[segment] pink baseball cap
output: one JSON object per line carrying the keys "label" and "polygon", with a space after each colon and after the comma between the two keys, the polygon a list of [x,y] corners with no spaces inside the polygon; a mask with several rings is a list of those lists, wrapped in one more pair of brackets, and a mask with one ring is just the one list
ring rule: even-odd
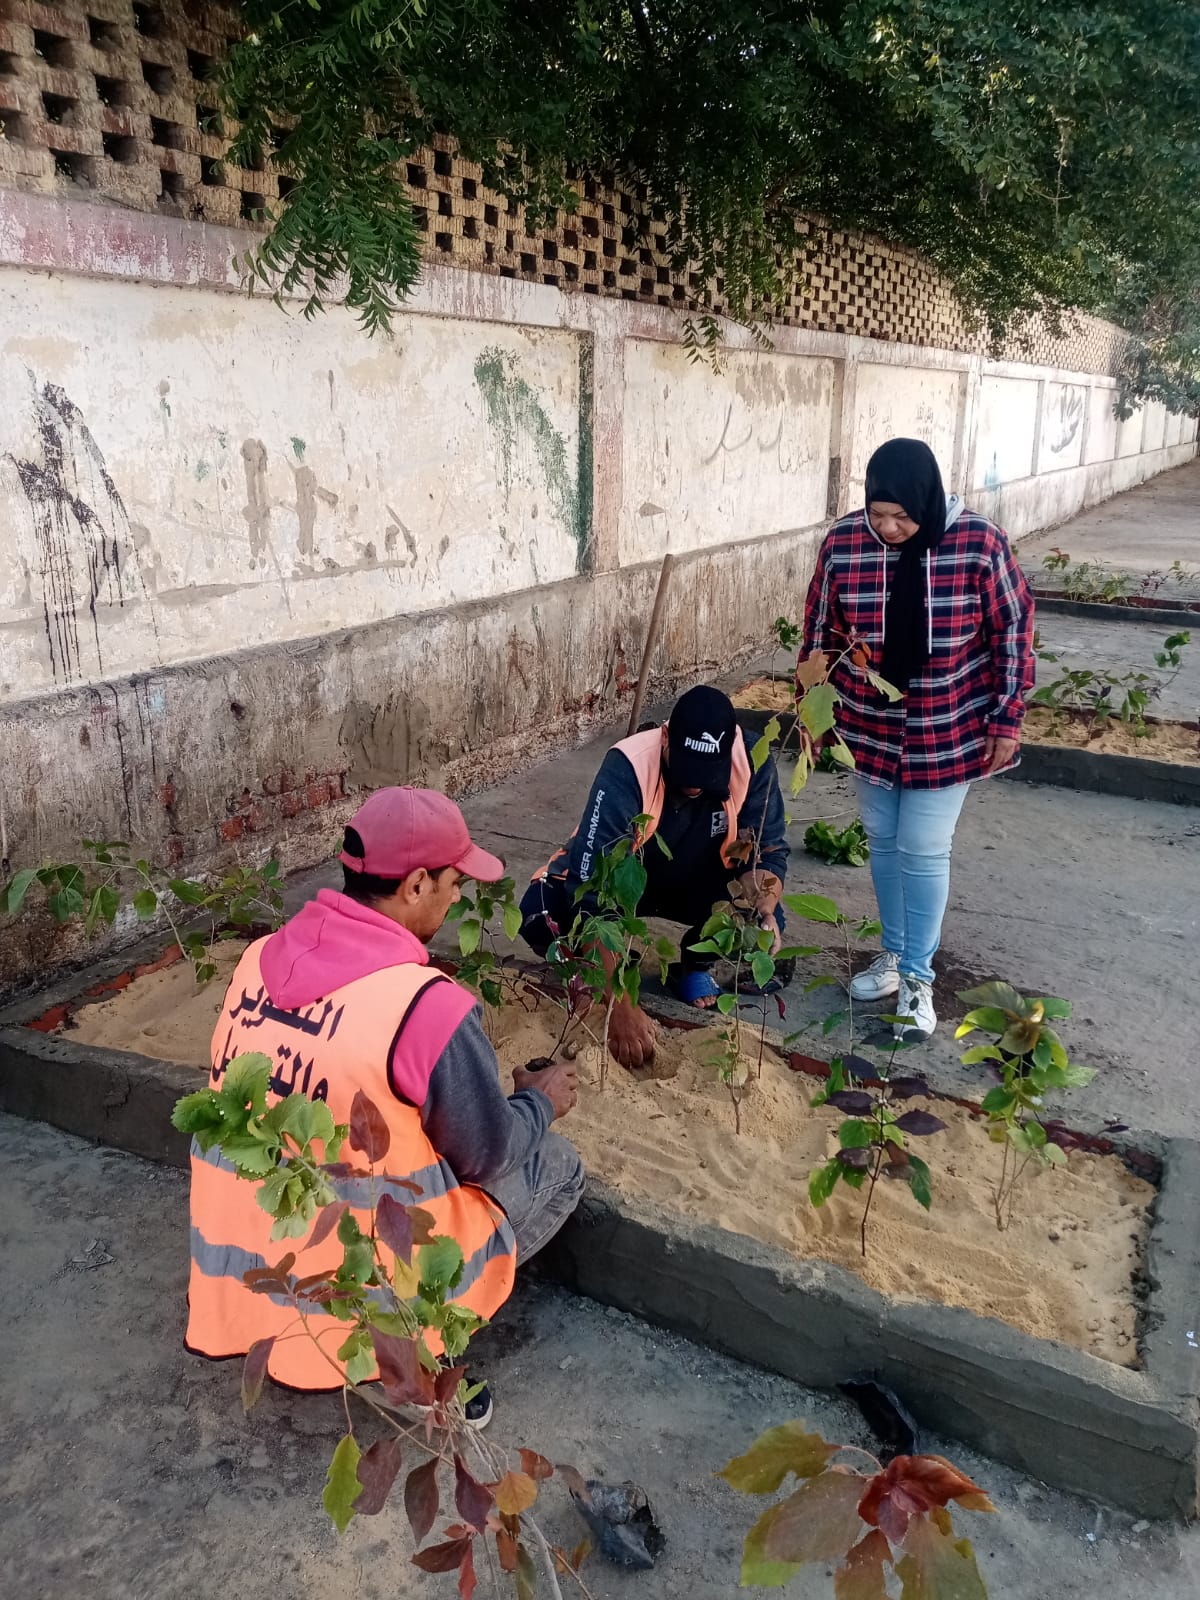
{"label": "pink baseball cap", "polygon": [[360,858],[341,851],[340,860],[348,869],[388,879],[402,879],[420,867],[432,871],[451,866],[467,877],[484,882],[496,882],[504,876],[504,862],[473,843],[459,807],[445,795],[432,790],[390,786],[375,792],[351,819],[349,826],[357,832],[364,848]]}

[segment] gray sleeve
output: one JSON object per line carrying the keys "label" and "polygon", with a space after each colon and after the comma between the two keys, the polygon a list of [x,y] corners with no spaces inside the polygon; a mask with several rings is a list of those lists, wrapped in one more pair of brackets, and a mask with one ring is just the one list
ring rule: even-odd
{"label": "gray sleeve", "polygon": [[535,1089],[527,1089],[506,1098],[501,1085],[495,1051],[484,1030],[480,1006],[476,1006],[462,1021],[446,1045],[430,1077],[427,1096],[421,1111],[422,1125],[436,1151],[445,1159],[461,1182],[481,1184],[498,1179],[528,1162],[551,1125],[554,1110],[548,1097]]}
{"label": "gray sleeve", "polygon": [[571,895],[591,876],[595,856],[606,851],[619,839],[629,833],[633,819],[642,812],[642,795],[636,775],[629,761],[619,750],[609,750],[594,781],[581,822],[568,847],[566,886]]}
{"label": "gray sleeve", "polygon": [[[744,808],[739,818],[739,827],[751,827],[760,837],[760,865],[785,883],[790,851],[786,836],[786,816],[775,759],[772,754],[752,777]],[[749,752],[758,737],[744,731],[743,735]]]}

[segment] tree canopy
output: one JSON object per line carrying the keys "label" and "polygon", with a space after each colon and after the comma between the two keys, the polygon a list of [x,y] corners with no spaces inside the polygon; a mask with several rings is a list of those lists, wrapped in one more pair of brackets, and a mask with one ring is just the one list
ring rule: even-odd
{"label": "tree canopy", "polygon": [[568,172],[608,173],[647,196],[634,230],[658,213],[677,264],[712,282],[720,274],[728,311],[751,324],[768,322],[792,271],[796,215],[806,214],[916,248],[949,278],[964,305],[1000,338],[1023,313],[1072,307],[1108,314],[1148,340],[1128,375],[1136,389],[1194,409],[1200,389],[1200,2],[1193,0],[811,0],[801,4],[706,0],[244,0],[247,36],[225,63],[222,86],[243,156],[270,148],[292,182],[256,259],[266,275],[289,274],[287,288],[313,284],[317,304],[344,275],[350,305],[369,329],[383,325],[419,275],[419,235],[398,162],[440,133],[451,134],[493,187],[541,216],[576,203]]}

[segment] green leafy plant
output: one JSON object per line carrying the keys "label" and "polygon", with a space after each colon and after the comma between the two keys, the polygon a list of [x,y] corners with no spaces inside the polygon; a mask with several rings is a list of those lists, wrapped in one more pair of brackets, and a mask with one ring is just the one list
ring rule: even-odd
{"label": "green leafy plant", "polygon": [[[341,1387],[347,1427],[329,1463],[322,1505],[341,1534],[356,1516],[377,1516],[388,1503],[408,1456],[402,1502],[418,1548],[412,1564],[423,1572],[456,1572],[461,1600],[469,1600],[476,1586],[476,1554],[483,1546],[519,1597],[533,1598],[542,1575],[549,1594],[561,1598],[558,1576],[570,1576],[587,1595],[579,1570],[588,1547],[568,1553],[549,1544],[531,1513],[545,1483],[557,1475],[576,1493],[588,1494],[579,1473],[526,1448],[513,1452],[489,1442],[467,1423],[465,1407],[472,1394],[461,1359],[482,1320],[450,1299],[464,1271],[463,1253],[455,1239],[433,1233],[430,1213],[374,1187],[385,1175],[391,1135],[377,1106],[359,1090],[347,1124],[336,1124],[327,1106],[296,1093],[267,1105],[271,1063],[265,1055],[245,1054],[231,1061],[219,1089],[206,1089],[180,1099],[171,1118],[176,1128],[194,1138],[203,1152],[218,1148],[240,1178],[258,1186],[258,1205],[273,1219],[272,1239],[298,1242],[275,1263],[248,1271],[243,1279],[249,1289],[286,1302],[295,1312],[295,1326],[254,1344],[243,1362],[242,1401],[247,1413],[262,1397],[271,1351],[279,1338],[309,1337]],[[335,1235],[343,1250],[337,1267],[305,1274],[302,1254]],[[337,1185],[346,1180],[366,1180],[371,1198],[365,1226],[338,1195]],[[311,1318],[320,1310],[342,1323],[345,1337],[334,1355],[316,1338]],[[453,1510],[443,1506],[441,1477],[454,1478]],[[449,1519],[437,1543],[426,1543],[441,1515]],[[440,1360],[430,1351],[429,1334],[436,1334],[444,1353]],[[342,1160],[345,1145],[356,1159]]]}
{"label": "green leafy plant", "polygon": [[842,648],[832,653],[817,649],[798,663],[795,674],[797,757],[791,785],[793,796],[801,791],[825,749],[837,764],[849,770],[854,768],[854,756],[836,729],[837,710],[842,700],[833,680],[835,671],[845,662],[864,675],[873,688],[893,703],[901,698],[900,692],[872,668],[870,647],[862,640],[851,638]]}
{"label": "green leafy plant", "polygon": [[895,1457],[886,1467],[866,1450],[830,1443],[797,1420],[769,1429],[742,1455],[727,1463],[720,1474],[736,1491],[759,1496],[776,1493],[791,1475],[799,1484],[760,1515],[744,1541],[740,1581],[743,1587],[782,1588],[806,1565],[832,1566],[836,1600],[886,1600],[893,1580],[900,1582],[904,1600],[986,1600],[987,1591],[970,1542],[956,1535],[949,1508],[992,1514],[996,1509],[984,1491],[943,1457],[924,1455]]}
{"label": "green leafy plant", "polygon": [[[927,1110],[899,1110],[896,1103],[931,1094],[927,1083],[919,1077],[894,1075],[895,1054],[906,1047],[903,1041],[895,1038],[879,1067],[854,1054],[832,1061],[827,1085],[812,1100],[815,1107],[826,1103],[850,1114],[838,1129],[838,1151],[811,1172],[808,1198],[817,1209],[829,1201],[840,1181],[855,1190],[867,1190],[860,1225],[861,1255],[867,1256],[868,1224],[876,1186],[881,1176],[907,1183],[915,1200],[927,1211],[933,1202],[930,1167],[910,1150],[909,1137],[925,1137],[945,1130],[946,1124]],[[874,1089],[856,1085],[849,1069],[876,1080]]]}
{"label": "green leafy plant", "polygon": [[1049,1092],[1086,1086],[1095,1076],[1094,1069],[1073,1064],[1052,1022],[1070,1018],[1070,1002],[1052,997],[1027,999],[1008,983],[993,982],[961,992],[959,998],[971,1008],[955,1034],[960,1040],[977,1031],[992,1036],[993,1043],[974,1046],[961,1056],[965,1065],[990,1064],[1002,1079],[983,1099],[982,1108],[988,1117],[990,1138],[1003,1147],[1001,1174],[993,1193],[996,1226],[1001,1232],[1011,1224],[1017,1187],[1031,1165],[1041,1169],[1066,1165],[1067,1155],[1057,1140],[1057,1130],[1043,1121],[1045,1095]]}
{"label": "green leafy plant", "polygon": [[[1200,224],[1193,87],[1200,70],[1200,47],[1189,8],[1110,0],[1089,9],[1083,47],[1078,7],[1044,6],[1032,28],[1025,7],[968,0],[901,0],[883,12],[862,4],[799,12],[732,0],[722,8],[487,4],[455,9],[429,0],[388,0],[286,7],[250,0],[241,8],[246,33],[218,72],[221,109],[239,129],[230,160],[254,168],[270,152],[290,183],[248,265],[323,305],[345,284],[348,303],[369,329],[382,328],[419,276],[423,197],[407,189],[407,165],[448,131],[529,231],[577,208],[581,191],[603,174],[622,192],[624,243],[632,250],[653,238],[680,276],[693,348],[708,349],[716,313],[765,326],[786,306],[804,272],[805,216],[876,234],[919,251],[948,277],[967,312],[997,340],[1029,315],[1080,307],[1112,314],[1136,335],[1123,359],[1121,399],[1152,393],[1178,409],[1195,407]],[[555,92],[531,97],[528,86],[551,82]]]}
{"label": "green leafy plant", "polygon": [[[1154,727],[1146,721],[1147,712],[1171,684],[1182,668],[1184,651],[1190,642],[1190,631],[1180,631],[1167,637],[1154,657],[1158,672],[1131,670],[1121,673],[1089,668],[1064,669],[1058,677],[1032,691],[1029,704],[1046,707],[1053,713],[1051,727],[1059,727],[1062,714],[1084,717],[1090,734],[1099,731],[1114,718],[1131,727],[1136,737],[1151,737]],[[1034,640],[1038,658],[1052,665],[1060,665],[1062,656],[1042,647],[1039,640]]]}
{"label": "green leafy plant", "polygon": [[802,627],[789,621],[786,617],[780,616],[773,625],[773,631],[781,649],[792,652],[798,649],[802,641],[803,631]]}
{"label": "green leafy plant", "polygon": [[866,831],[861,819],[856,819],[840,830],[825,820],[818,819],[806,828],[803,842],[806,850],[833,865],[842,864],[858,867],[866,865],[870,852]]}
{"label": "green leafy plant", "polygon": [[2,906],[11,917],[29,909],[31,892],[40,891],[45,907],[58,925],[82,923],[85,936],[90,939],[99,925],[112,926],[123,909],[129,907],[138,921],[149,922],[161,913],[178,945],[191,963],[198,983],[208,982],[217,972],[212,953],[221,939],[244,937],[256,926],[278,927],[282,920],[282,883],[278,862],[273,859],[261,867],[239,867],[207,878],[182,878],[149,859],[134,857],[127,842],[82,840],[80,862],[50,863],[17,871],[4,890]]}
{"label": "green leafy plant", "polygon": [[500,929],[510,941],[516,938],[521,928],[522,914],[515,896],[514,880],[506,877],[493,884],[475,883],[473,894],[461,890],[460,898],[450,909],[446,920],[457,927],[459,958],[455,972],[456,979],[480,995],[484,1003],[485,1025],[490,1028],[490,1013],[503,1007],[507,994],[527,1008],[527,985],[504,959],[497,942]]}
{"label": "green leafy plant", "polygon": [[[567,1015],[559,1048],[573,1023],[594,1003],[603,1010],[603,1026],[600,1038],[600,1088],[607,1082],[608,1047],[613,1007],[623,1000],[635,1008],[640,1002],[643,961],[653,952],[664,982],[668,968],[679,952],[665,936],[654,940],[638,910],[648,878],[641,856],[651,818],[641,814],[631,823],[631,833],[596,854],[591,875],[575,892],[576,904],[591,900],[594,910],[580,908],[569,931],[558,931],[549,948],[546,959],[562,981]],[[656,832],[649,841],[669,857],[669,848]]]}

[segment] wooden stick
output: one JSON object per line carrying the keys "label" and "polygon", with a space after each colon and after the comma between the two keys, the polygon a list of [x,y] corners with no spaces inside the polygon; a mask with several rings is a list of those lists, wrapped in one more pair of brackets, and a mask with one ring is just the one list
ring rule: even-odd
{"label": "wooden stick", "polygon": [[627,734],[631,736],[636,732],[641,714],[652,654],[656,646],[661,629],[662,615],[670,575],[675,559],[674,555],[669,553],[664,556],[644,648]]}

